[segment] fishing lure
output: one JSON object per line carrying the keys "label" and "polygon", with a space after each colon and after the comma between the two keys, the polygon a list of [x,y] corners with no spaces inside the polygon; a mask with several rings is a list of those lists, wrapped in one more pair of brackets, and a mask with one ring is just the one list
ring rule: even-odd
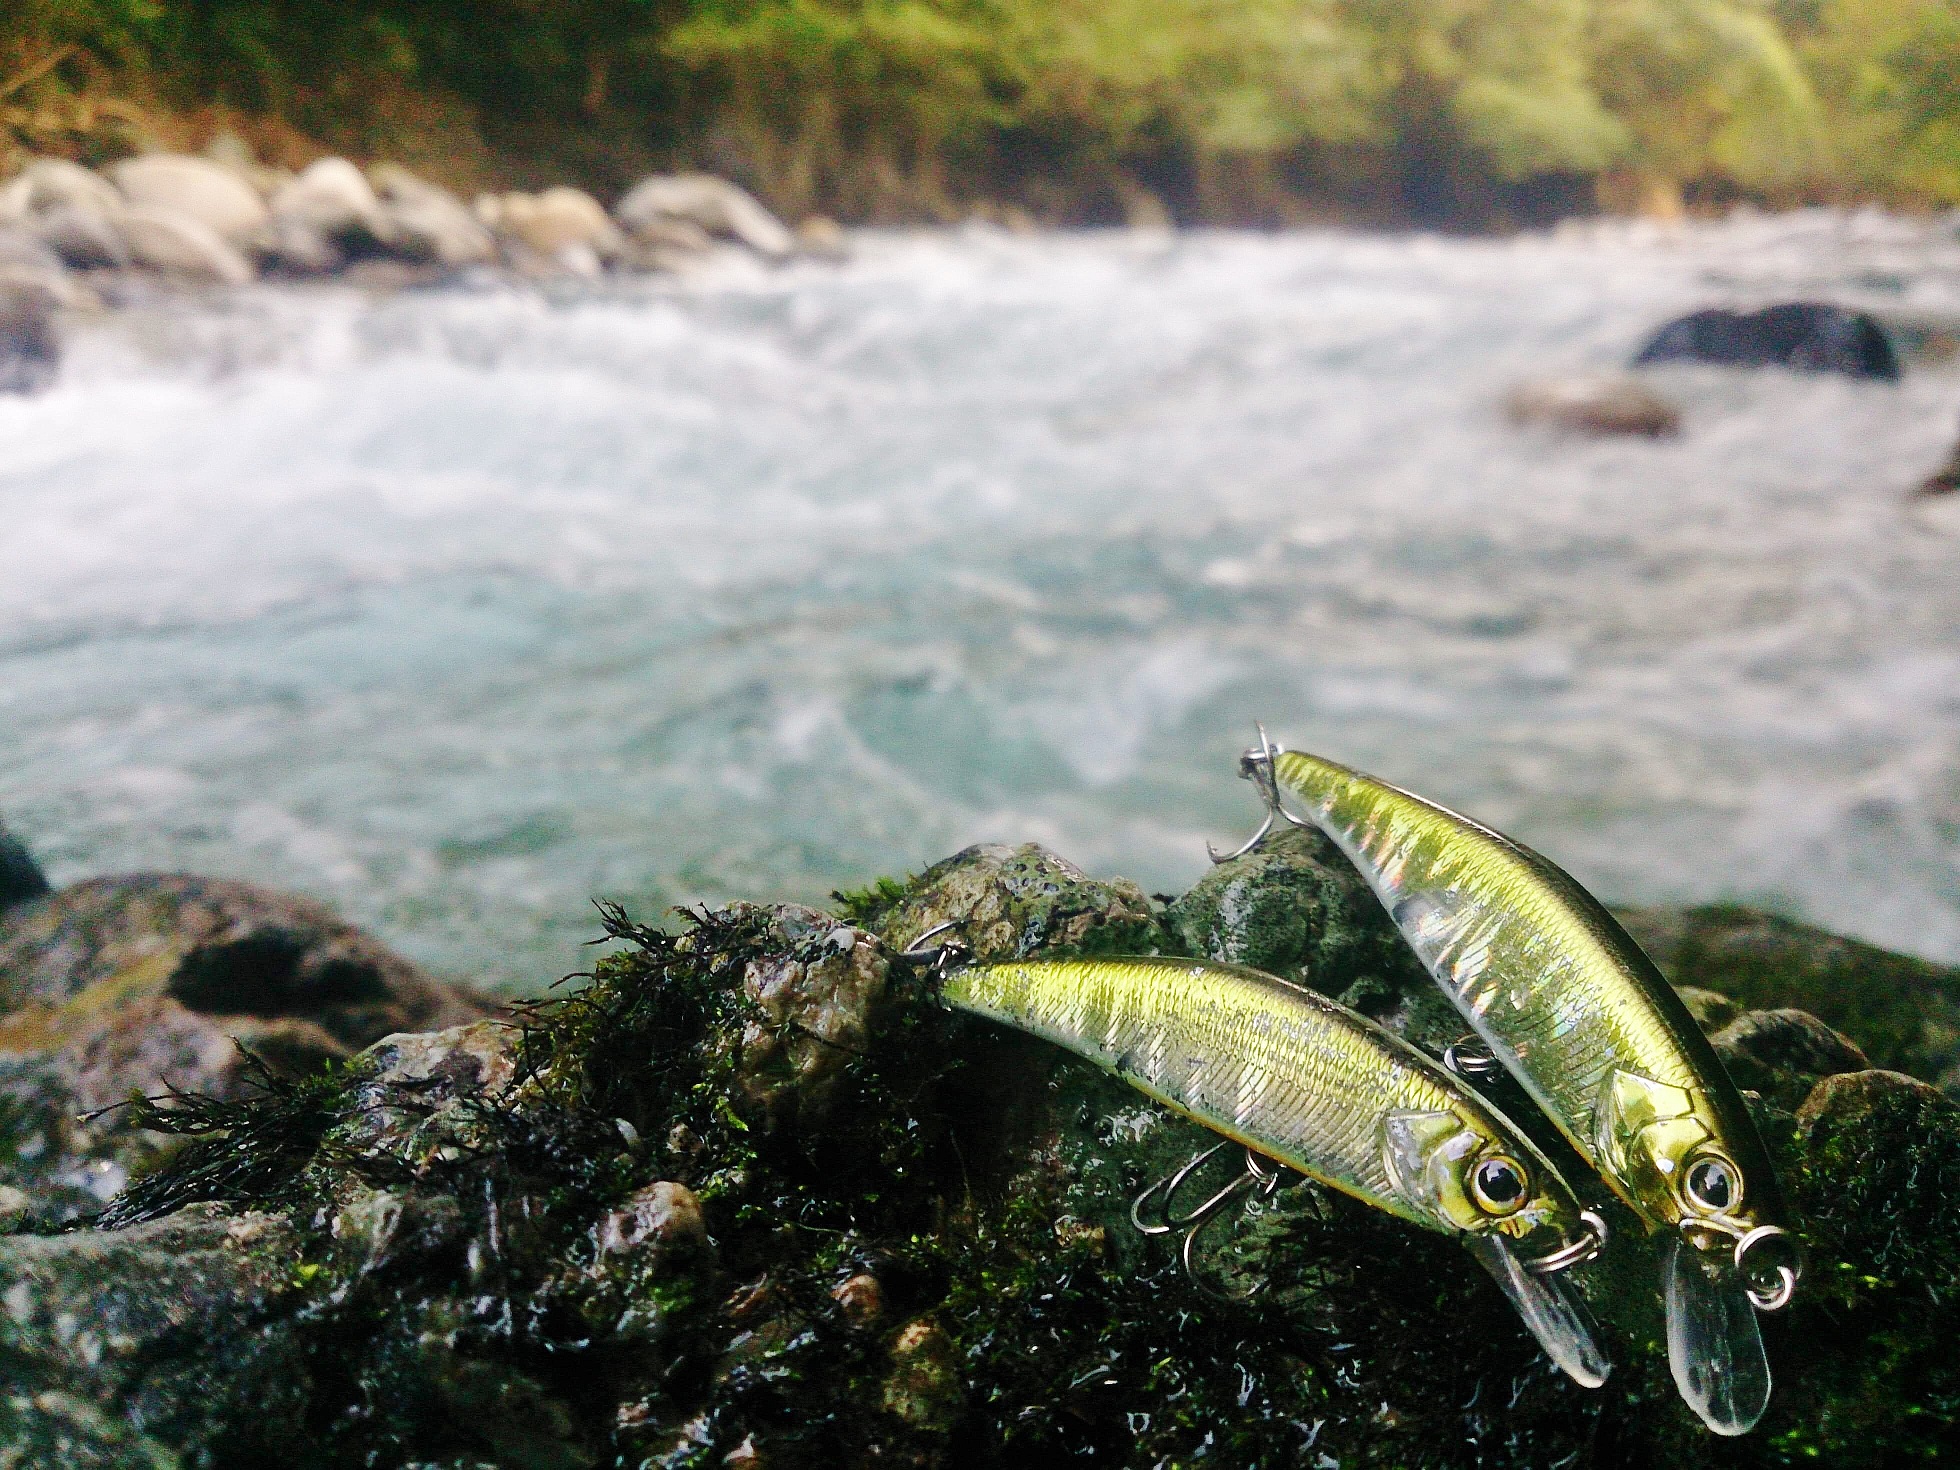
{"label": "fishing lure", "polygon": [[[1610,1372],[1584,1305],[1562,1272],[1597,1253],[1607,1228],[1597,1215],[1582,1211],[1566,1183],[1533,1143],[1463,1082],[1375,1023],[1311,991],[1246,967],[1162,958],[972,964],[945,973],[942,996],[949,1005],[1052,1041],[1121,1077],[1144,1093],[1245,1148],[1410,1222],[1458,1237],[1493,1276],[1550,1357],[1577,1382],[1596,1388]],[[1197,1161],[1157,1188],[1172,1194]]]}
{"label": "fishing lure", "polygon": [[[1652,1231],[1665,1233],[1663,1274],[1671,1371],[1682,1395],[1711,1430],[1724,1435],[1747,1433],[1769,1403],[1771,1379],[1756,1314],[1788,1304],[1802,1264],[1771,1161],[1738,1091],[1676,993],[1604,907],[1550,860],[1474,821],[1331,761],[1270,745],[1263,731],[1241,766],[1267,802],[1267,818],[1247,851],[1281,820],[1323,830],[1361,871],[1403,934],[1497,1063],[1509,1070],[1579,1152]],[[1281,787],[1303,800],[1306,821],[1284,809]]]}

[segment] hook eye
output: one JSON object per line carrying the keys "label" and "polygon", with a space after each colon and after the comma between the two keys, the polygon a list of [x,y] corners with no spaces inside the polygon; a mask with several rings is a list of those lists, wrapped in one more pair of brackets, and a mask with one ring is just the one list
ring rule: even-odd
{"label": "hook eye", "polygon": [[1610,1233],[1603,1217],[1591,1210],[1582,1210],[1579,1216],[1581,1231],[1579,1236],[1542,1256],[1523,1263],[1524,1269],[1534,1275],[1553,1275],[1594,1259],[1604,1248]]}
{"label": "hook eye", "polygon": [[1271,833],[1279,821],[1299,828],[1311,825],[1286,810],[1280,796],[1274,771],[1276,756],[1285,753],[1284,747],[1272,743],[1261,723],[1254,723],[1259,743],[1242,754],[1239,765],[1240,777],[1252,782],[1259,793],[1266,810],[1261,824],[1251,838],[1229,853],[1221,853],[1208,841],[1207,852],[1214,865],[1230,861],[1256,850]]}
{"label": "hook eye", "polygon": [[[1760,1312],[1776,1311],[1787,1305],[1793,1296],[1803,1265],[1801,1244],[1787,1230],[1773,1226],[1758,1226],[1744,1234],[1737,1242],[1734,1251],[1735,1267],[1744,1280],[1750,1301]],[[1786,1258],[1752,1263],[1749,1257],[1761,1254],[1764,1246],[1787,1253]],[[1764,1274],[1765,1267],[1776,1276],[1776,1285],[1768,1288],[1759,1287],[1755,1281]]]}

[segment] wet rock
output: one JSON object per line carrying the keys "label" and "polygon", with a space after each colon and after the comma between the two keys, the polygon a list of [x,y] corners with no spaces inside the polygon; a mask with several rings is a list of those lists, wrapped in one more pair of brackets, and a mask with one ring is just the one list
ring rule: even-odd
{"label": "wet rock", "polygon": [[0,1238],[0,1395],[4,1395],[5,1454],[20,1466],[96,1466],[133,1470],[193,1464],[304,1462],[307,1450],[303,1416],[310,1373],[295,1331],[279,1319],[282,1305],[293,1298],[300,1258],[285,1221],[263,1214],[224,1216],[194,1207],[168,1219],[118,1232]]}
{"label": "wet rock", "polygon": [[342,268],[347,260],[346,252],[328,235],[302,219],[275,215],[262,238],[257,252],[263,266],[277,273],[302,276],[330,274]]}
{"label": "wet rock", "polygon": [[55,297],[31,284],[12,284],[0,279],[0,393],[30,393],[40,391],[52,382],[60,364],[60,341],[54,325]]}
{"label": "wet rock", "polygon": [[1535,425],[1595,436],[1673,437],[1681,431],[1680,410],[1670,401],[1632,378],[1620,376],[1596,376],[1525,382],[1513,387],[1504,398],[1504,411],[1509,421],[1520,426]]}
{"label": "wet rock", "polygon": [[1327,837],[1315,830],[1291,829],[1275,834],[1253,852],[1214,866],[1163,914],[1178,952],[1209,956],[1246,965],[1305,984],[1440,1047],[1465,1030],[1358,873]]}
{"label": "wet rock", "polygon": [[884,1385],[883,1405],[886,1411],[914,1429],[950,1432],[964,1400],[957,1350],[947,1332],[928,1320],[910,1323],[898,1334],[891,1351],[894,1366]]}
{"label": "wet rock", "polygon": [[1656,908],[1615,911],[1631,934],[1671,981],[1715,990],[1749,1009],[1799,1007],[1853,1040],[1876,1066],[1907,1072],[1949,1087],[1960,1087],[1960,969],[1906,956],[1741,906],[1723,905],[1682,909]]}
{"label": "wet rock", "polygon": [[1800,1103],[1818,1079],[1840,1073],[1863,1072],[1871,1063],[1856,1043],[1806,1012],[1786,1008],[1745,1012],[1710,1038],[1734,1081],[1741,1087],[1753,1090],[1792,1109]]}
{"label": "wet rock", "polygon": [[0,823],[0,911],[47,894],[51,891],[50,885],[27,849],[6,827],[4,823]]}
{"label": "wet rock", "polygon": [[741,904],[726,911],[733,919],[763,924],[767,952],[747,965],[742,987],[755,1012],[743,1029],[737,1079],[743,1111],[766,1133],[821,1130],[829,1118],[839,1084],[850,1061],[864,1054],[885,996],[889,964],[879,940],[821,911],[791,905],[766,911]]}
{"label": "wet rock", "polygon": [[[989,1467],[1054,1463],[1282,1465],[1321,1455],[1343,1463],[1538,1466],[1599,1455],[1631,1470],[1706,1461],[1712,1442],[1677,1400],[1656,1334],[1652,1263],[1638,1238],[1617,1239],[1616,1290],[1584,1267],[1618,1357],[1611,1399],[1565,1383],[1454,1244],[1307,1184],[1293,1184],[1199,1241],[1205,1279],[1267,1288],[1247,1303],[1212,1298],[1182,1274],[1178,1241],[1135,1233],[1129,1202],[1210,1137],[1086,1063],[938,1006],[932,978],[868,936],[904,941],[931,912],[962,912],[1032,954],[1063,953],[1095,931],[1156,922],[1126,883],[1095,884],[1041,849],[974,849],[912,881],[850,896],[847,918],[747,904],[700,912],[671,933],[612,914],[591,985],[509,1023],[387,1038],[335,1073],[237,1104],[125,1200],[181,1206],[171,1182],[208,1189],[260,1243],[218,1245],[284,1261],[288,1296],[256,1296],[222,1256],[210,1271],[265,1343],[296,1346],[301,1370],[278,1365],[282,1421],[308,1426],[310,1463],[418,1463]],[[1960,1278],[1960,1110],[1925,1085],[1866,1071],[1826,1079],[1770,1137],[1811,1246],[1807,1283],[1771,1338],[1778,1394],[1761,1432],[1719,1447],[1724,1465],[1936,1463],[1960,1400],[1949,1307]],[[1304,975],[1337,973],[1361,945],[1328,916],[1301,936],[1276,922],[1282,883],[1339,907],[1314,845],[1293,839],[1264,869],[1228,871],[1182,908],[1200,950],[1266,943]],[[786,1089],[830,1094],[822,1127],[771,1127],[752,1093],[759,1059]],[[221,1339],[204,1361],[211,1420],[255,1412],[238,1383],[264,1362],[233,1364]],[[114,1428],[156,1432],[84,1375],[63,1392]],[[835,1069],[798,1073],[806,1025],[850,1042]],[[1267,927],[1232,918],[1239,901],[1272,906]],[[237,1435],[249,1454],[265,1425],[195,1429]],[[1238,1163],[1221,1158],[1197,1189],[1224,1184]],[[105,1266],[100,1290],[121,1291],[120,1263]]]}
{"label": "wet rock", "polygon": [[1882,326],[1868,314],[1821,303],[1783,303],[1747,314],[1723,309],[1700,310],[1666,324],[1633,359],[1637,366],[1681,360],[1747,366],[1783,366],[1803,371],[1840,373],[1855,378],[1897,381],[1901,374],[1897,357]]}
{"label": "wet rock", "polygon": [[956,938],[982,958],[1026,956],[1039,950],[1055,953],[1156,953],[1167,938],[1143,892],[1128,880],[1098,881],[1038,844],[973,846],[929,868],[902,893],[867,909],[867,920],[894,949],[905,949],[942,924],[952,925],[940,938]]}
{"label": "wet rock", "polygon": [[1731,998],[1714,991],[1691,985],[1676,985],[1674,989],[1697,1024],[1706,1033],[1712,1034],[1719,1031],[1737,1017],[1741,1010]]}
{"label": "wet rock", "polygon": [[239,286],[252,282],[255,272],[243,254],[202,222],[164,207],[137,206],[124,211],[116,220],[123,244],[132,263],[183,283]]}
{"label": "wet rock", "polygon": [[648,239],[674,221],[689,223],[713,236],[733,238],[766,258],[783,259],[796,251],[796,238],[787,227],[747,192],[727,181],[704,174],[652,176],[639,182],[615,205],[614,215],[629,234]]}
{"label": "wet rock", "polygon": [[234,248],[247,247],[259,237],[270,219],[266,205],[252,185],[231,169],[209,159],[182,155],[154,154],[125,160],[112,166],[109,175],[125,200],[137,209],[161,212],[196,224]]}
{"label": "wet rock", "polygon": [[499,256],[494,236],[459,199],[442,188],[421,179],[398,165],[383,163],[370,170],[368,178],[380,202],[389,248],[407,259],[453,268],[492,262]]}
{"label": "wet rock", "polygon": [[137,1126],[122,1111],[80,1116],[171,1087],[221,1097],[238,1096],[255,1074],[239,1042],[276,1068],[301,1074],[351,1054],[377,1036],[480,1017],[486,1003],[430,978],[320,905],[244,884],[173,876],[93,880],[9,907],[0,916],[0,1110],[7,1114],[0,1183],[24,1191],[32,1218],[54,1222],[99,1209],[129,1177],[153,1166],[177,1145]]}

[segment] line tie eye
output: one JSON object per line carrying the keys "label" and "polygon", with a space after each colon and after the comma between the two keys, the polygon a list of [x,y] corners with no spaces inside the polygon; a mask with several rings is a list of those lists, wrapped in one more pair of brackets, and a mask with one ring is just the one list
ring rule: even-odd
{"label": "line tie eye", "polygon": [[1523,1206],[1527,1193],[1527,1185],[1522,1168],[1512,1160],[1499,1156],[1486,1159],[1477,1165],[1472,1177],[1472,1190],[1479,1205],[1492,1215],[1505,1216],[1514,1213]]}
{"label": "line tie eye", "polygon": [[1690,1203],[1702,1210],[1714,1213],[1725,1213],[1734,1208],[1742,1196],[1739,1174],[1728,1160],[1712,1156],[1704,1156],[1691,1164],[1684,1178],[1684,1190]]}

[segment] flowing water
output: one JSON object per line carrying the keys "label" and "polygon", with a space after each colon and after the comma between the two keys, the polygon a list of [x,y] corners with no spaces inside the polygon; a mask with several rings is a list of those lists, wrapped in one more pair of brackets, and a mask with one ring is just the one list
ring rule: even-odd
{"label": "flowing water", "polygon": [[652,917],[662,905],[741,896],[810,900],[984,840],[1044,841],[1091,870],[1178,891],[1257,816],[1234,762],[1253,725],[1446,801],[1543,849],[1611,901],[1749,900],[1900,948],[1960,961],[1960,513],[1908,493],[1947,453],[1960,415],[1960,366],[1929,355],[1899,385],[1688,367],[1648,375],[1686,410],[1679,441],[1585,441],[1507,426],[1495,405],[1509,382],[1617,366],[1661,319],[1696,306],[1820,295],[1914,320],[1960,322],[1960,241],[1950,224],[1814,214],[1666,230],[1615,224],[1496,243],[1341,234],[862,237],[850,264],[769,271],[729,261],[688,280],[576,289],[460,288],[371,297],[348,287],[261,288],[222,300],[155,299],[78,328],[61,383],[40,398],[0,400],[0,812],[60,879],[160,867],[238,876],[318,895],[436,969],[530,990],[582,964],[596,894]]}

